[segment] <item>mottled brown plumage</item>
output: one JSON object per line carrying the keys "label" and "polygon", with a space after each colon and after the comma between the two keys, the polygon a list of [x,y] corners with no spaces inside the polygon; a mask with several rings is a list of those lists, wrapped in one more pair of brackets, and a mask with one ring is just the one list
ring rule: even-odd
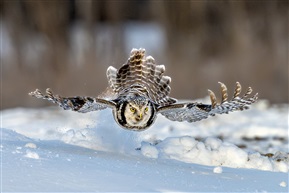
{"label": "mottled brown plumage", "polygon": [[171,81],[170,77],[166,76],[163,76],[165,69],[165,65],[156,65],[153,57],[149,56],[145,57],[145,49],[133,49],[129,58],[126,64],[125,64],[118,70],[110,66],[107,71],[107,74],[109,85],[116,93],[122,94],[122,92],[127,93],[126,89],[134,89],[145,94],[155,103],[162,106],[172,104],[176,102],[176,100],[168,96],[171,89],[169,85]]}

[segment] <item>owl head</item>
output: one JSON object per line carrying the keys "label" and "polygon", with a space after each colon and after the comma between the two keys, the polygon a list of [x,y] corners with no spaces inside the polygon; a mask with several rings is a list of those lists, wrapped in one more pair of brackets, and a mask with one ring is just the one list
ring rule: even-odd
{"label": "owl head", "polygon": [[146,129],[151,125],[152,125],[156,117],[156,108],[155,104],[145,97],[141,96],[133,95],[135,96],[129,96],[117,101],[116,102],[116,108],[114,114],[115,119],[117,123],[121,126],[126,129],[138,131],[142,131]]}

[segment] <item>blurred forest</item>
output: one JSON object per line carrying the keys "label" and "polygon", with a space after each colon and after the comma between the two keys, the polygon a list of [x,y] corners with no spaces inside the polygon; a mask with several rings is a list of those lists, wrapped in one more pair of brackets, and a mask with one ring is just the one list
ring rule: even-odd
{"label": "blurred forest", "polygon": [[255,91],[259,92],[260,98],[264,98],[273,103],[281,103],[288,102],[288,0],[241,1],[215,0],[208,1],[202,0],[172,0],[168,1],[156,0],[54,0],[0,0],[1,18],[1,109],[16,107],[32,107],[48,105],[49,103],[29,97],[27,93],[37,88],[44,90],[49,87],[56,93],[66,96],[82,95],[97,96],[107,87],[106,70],[108,66],[119,67],[126,62],[132,48],[145,48],[148,55],[152,55],[158,64],[166,64],[166,75],[171,76],[172,97],[184,99],[194,99],[207,96],[207,89],[210,88],[218,93],[219,89],[218,81],[224,82],[232,92],[236,81],[240,81],[243,87],[252,86]]}

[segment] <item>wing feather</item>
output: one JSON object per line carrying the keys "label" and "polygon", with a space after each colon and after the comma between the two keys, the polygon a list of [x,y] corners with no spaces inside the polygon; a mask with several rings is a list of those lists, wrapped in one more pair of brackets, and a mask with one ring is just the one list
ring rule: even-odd
{"label": "wing feather", "polygon": [[210,105],[199,103],[192,103],[174,104],[158,108],[158,112],[165,116],[167,118],[173,121],[183,121],[194,122],[202,120],[207,118],[216,114],[222,114],[231,112],[236,111],[248,109],[250,105],[257,101],[258,97],[258,93],[251,97],[248,96],[252,93],[252,89],[253,88],[249,87],[245,94],[241,97],[239,97],[241,90],[241,86],[239,82],[237,82],[235,91],[232,100],[228,101],[227,88],[223,83],[220,83],[221,87],[222,97],[221,103],[217,104],[215,94],[209,89],[209,93],[211,101]]}
{"label": "wing feather", "polygon": [[46,94],[44,94],[38,89],[37,89],[33,92],[29,93],[30,96],[47,100],[57,104],[65,110],[71,110],[83,113],[85,113],[93,111],[102,110],[108,107],[113,108],[115,104],[113,102],[103,99],[83,96],[83,97],[79,96],[71,97],[63,97],[58,95],[54,95],[51,89],[47,88],[49,89],[46,89]]}

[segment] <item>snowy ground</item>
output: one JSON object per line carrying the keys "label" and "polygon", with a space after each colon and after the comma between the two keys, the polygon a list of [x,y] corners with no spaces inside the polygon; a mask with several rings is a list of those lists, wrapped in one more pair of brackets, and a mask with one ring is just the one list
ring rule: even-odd
{"label": "snowy ground", "polygon": [[289,166],[288,151],[288,105],[276,106],[270,106],[264,101],[259,101],[251,110],[218,116],[196,123],[184,123],[172,122],[159,115],[155,124],[145,132],[133,132],[122,129],[115,123],[110,110],[83,114],[62,110],[58,107],[39,109],[24,109],[20,108],[1,111],[1,191],[6,192],[72,191],[77,192],[106,192],[110,191],[125,192],[155,192],[254,192],[288,192],[288,170]]}

